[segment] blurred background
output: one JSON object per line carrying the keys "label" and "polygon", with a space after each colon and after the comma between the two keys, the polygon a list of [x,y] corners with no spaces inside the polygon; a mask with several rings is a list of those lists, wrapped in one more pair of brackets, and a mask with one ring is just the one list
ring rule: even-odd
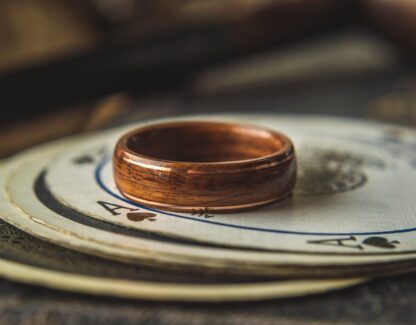
{"label": "blurred background", "polygon": [[335,115],[371,119],[416,127],[416,76],[414,66],[416,55],[416,0],[129,0],[0,0],[0,157],[6,157],[29,146],[60,137],[140,120],[194,113],[235,112],[262,112]]}

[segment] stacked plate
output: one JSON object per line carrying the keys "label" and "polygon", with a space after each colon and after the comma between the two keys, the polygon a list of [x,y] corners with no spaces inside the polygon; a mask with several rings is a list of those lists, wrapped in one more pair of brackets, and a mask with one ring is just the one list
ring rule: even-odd
{"label": "stacked plate", "polygon": [[119,193],[113,181],[111,159],[115,143],[122,134],[138,124],[97,133],[69,138],[35,148],[11,158],[0,165],[0,216],[5,222],[0,222],[0,275],[10,279],[72,291],[146,299],[202,301],[251,300],[310,294],[353,285],[373,277],[411,271],[416,265],[416,199],[416,131],[400,127],[347,119],[272,115],[225,115],[181,118],[188,120],[216,120],[255,124],[283,132],[294,141],[298,158],[298,181],[292,197],[277,203],[250,211],[231,214],[213,214],[208,211],[196,211],[192,213],[174,213],[145,207],[131,202]]}

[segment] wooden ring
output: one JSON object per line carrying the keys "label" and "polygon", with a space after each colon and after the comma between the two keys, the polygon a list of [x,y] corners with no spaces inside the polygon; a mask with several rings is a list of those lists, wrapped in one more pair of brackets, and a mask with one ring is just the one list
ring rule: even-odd
{"label": "wooden ring", "polygon": [[191,122],[187,121],[156,124],[139,128],[122,136],[117,143],[113,158],[113,169],[116,184],[123,195],[132,201],[148,206],[173,211],[190,212],[203,211],[230,212],[248,209],[268,204],[288,196],[294,187],[296,176],[296,162],[293,144],[287,137],[277,132],[254,126],[205,121]]}

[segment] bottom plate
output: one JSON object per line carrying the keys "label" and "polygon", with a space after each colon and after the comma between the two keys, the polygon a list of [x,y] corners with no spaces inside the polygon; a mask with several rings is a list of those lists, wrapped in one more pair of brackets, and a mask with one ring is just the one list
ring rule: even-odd
{"label": "bottom plate", "polygon": [[209,301],[213,302],[258,300],[307,295],[333,290],[353,285],[365,281],[365,279],[307,280],[293,280],[274,278],[262,278],[250,276],[216,274],[194,271],[190,269],[180,271],[169,268],[155,267],[143,265],[134,265],[111,261],[103,258],[88,255],[54,245],[31,236],[6,223],[0,221],[0,276],[14,281],[73,292],[128,298],[136,298],[146,300],[181,301]]}
{"label": "bottom plate", "polygon": [[330,291],[362,283],[366,279],[324,280],[294,280],[260,283],[218,285],[198,284],[171,284],[152,282],[132,281],[86,276],[53,271],[24,265],[0,259],[0,276],[11,280],[73,292],[128,298],[135,298],[147,300],[176,301],[198,301],[213,302],[236,301],[247,301],[289,297],[302,296]]}

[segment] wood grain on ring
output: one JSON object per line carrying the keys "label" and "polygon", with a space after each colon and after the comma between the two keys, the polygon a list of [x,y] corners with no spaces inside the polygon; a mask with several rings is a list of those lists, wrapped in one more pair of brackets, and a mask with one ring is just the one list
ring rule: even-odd
{"label": "wood grain on ring", "polygon": [[113,157],[113,166],[115,181],[122,194],[133,201],[141,204],[166,210],[189,212],[200,210],[215,212],[229,212],[248,209],[274,202],[289,195],[294,187],[296,176],[296,162],[293,144],[285,135],[269,130],[247,125],[200,121],[201,122],[172,122],[145,126],[128,133],[119,139]]}

